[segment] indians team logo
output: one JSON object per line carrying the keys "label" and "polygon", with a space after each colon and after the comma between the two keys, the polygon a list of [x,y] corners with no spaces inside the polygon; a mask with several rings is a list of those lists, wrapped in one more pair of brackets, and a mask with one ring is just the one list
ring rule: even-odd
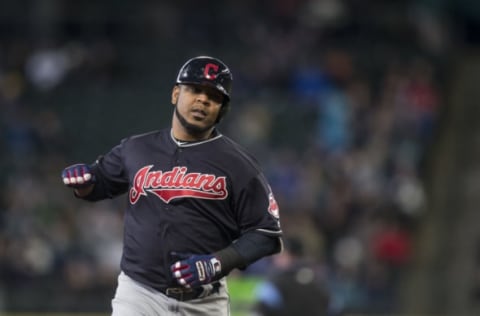
{"label": "indians team logo", "polygon": [[219,65],[213,64],[214,63],[209,63],[205,66],[204,70],[204,74],[205,78],[212,80],[213,80],[217,77],[217,73],[219,69]]}
{"label": "indians team logo", "polygon": [[226,187],[226,177],[218,177],[212,174],[194,173],[187,173],[187,167],[175,167],[171,170],[167,171],[150,171],[153,165],[149,165],[138,170],[134,177],[132,186],[129,193],[129,199],[131,204],[135,204],[139,200],[141,196],[147,196],[148,193],[152,193],[166,203],[178,198],[191,197],[205,199],[213,199],[220,200],[225,199],[228,195]]}
{"label": "indians team logo", "polygon": [[268,195],[269,201],[268,212],[274,217],[278,219],[280,215],[279,214],[279,208],[277,203],[274,197],[273,193],[269,193],[269,197]]}

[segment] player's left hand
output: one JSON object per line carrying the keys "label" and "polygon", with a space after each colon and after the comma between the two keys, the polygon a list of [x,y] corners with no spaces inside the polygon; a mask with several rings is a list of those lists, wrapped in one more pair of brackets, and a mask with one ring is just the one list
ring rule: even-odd
{"label": "player's left hand", "polygon": [[181,259],[173,264],[170,267],[173,278],[176,279],[177,283],[187,288],[196,287],[209,283],[215,280],[215,278],[221,274],[221,263],[214,255],[197,255],[173,253],[173,255]]}

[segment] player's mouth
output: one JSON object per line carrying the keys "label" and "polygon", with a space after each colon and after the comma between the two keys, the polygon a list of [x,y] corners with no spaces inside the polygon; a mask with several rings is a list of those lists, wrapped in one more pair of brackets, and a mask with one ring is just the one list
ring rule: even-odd
{"label": "player's mouth", "polygon": [[205,119],[208,115],[205,111],[196,109],[191,111],[192,115],[193,118],[197,120],[201,120]]}

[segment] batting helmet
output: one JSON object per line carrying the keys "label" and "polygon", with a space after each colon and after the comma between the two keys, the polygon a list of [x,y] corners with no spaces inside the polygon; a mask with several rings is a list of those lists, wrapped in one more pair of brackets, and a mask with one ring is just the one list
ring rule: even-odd
{"label": "batting helmet", "polygon": [[222,117],[228,110],[232,85],[233,77],[229,68],[221,61],[219,59],[207,56],[198,56],[189,60],[181,67],[176,80],[176,84],[195,84],[211,86],[223,94],[224,100],[221,111],[217,120],[218,123]]}

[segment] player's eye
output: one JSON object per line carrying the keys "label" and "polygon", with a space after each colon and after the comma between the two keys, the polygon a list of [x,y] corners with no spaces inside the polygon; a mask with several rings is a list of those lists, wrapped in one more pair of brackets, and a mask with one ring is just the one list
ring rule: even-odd
{"label": "player's eye", "polygon": [[207,95],[209,99],[216,103],[221,104],[223,103],[223,95],[219,92],[212,88],[202,86],[190,85],[186,85],[185,87],[186,91],[187,91],[194,94],[199,94],[203,93]]}
{"label": "player's eye", "polygon": [[192,92],[196,94],[198,94],[202,93],[202,89],[198,86],[190,86]]}
{"label": "player's eye", "polygon": [[211,92],[207,92],[208,97],[214,102],[220,104],[222,104],[224,99],[223,95],[215,91],[209,91]]}

